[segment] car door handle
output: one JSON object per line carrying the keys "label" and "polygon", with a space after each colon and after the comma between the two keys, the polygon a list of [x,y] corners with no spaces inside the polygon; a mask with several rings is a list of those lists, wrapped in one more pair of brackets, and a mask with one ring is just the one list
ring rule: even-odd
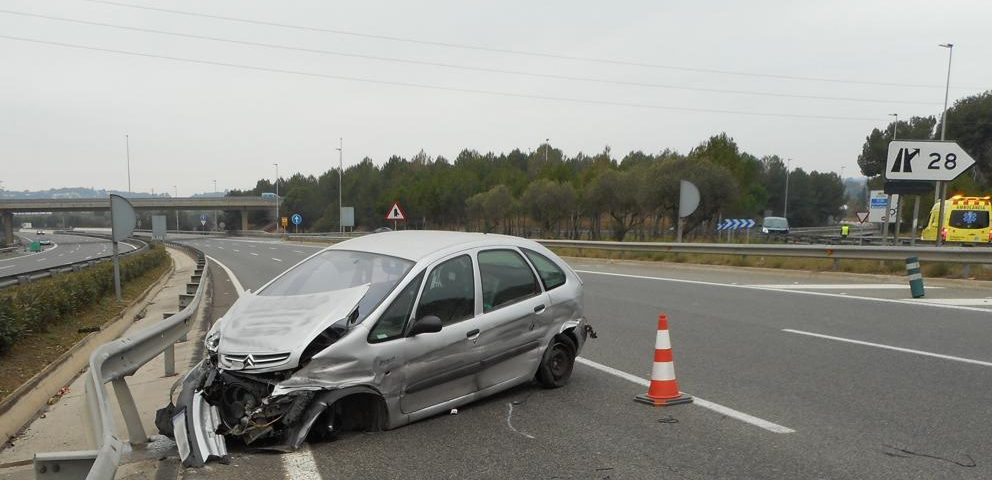
{"label": "car door handle", "polygon": [[480,329],[474,329],[468,332],[467,331],[466,336],[471,339],[472,338],[478,337],[480,333]]}
{"label": "car door handle", "polygon": [[534,307],[533,311],[536,313],[541,313],[546,310],[546,306],[542,304],[543,305],[541,305]]}

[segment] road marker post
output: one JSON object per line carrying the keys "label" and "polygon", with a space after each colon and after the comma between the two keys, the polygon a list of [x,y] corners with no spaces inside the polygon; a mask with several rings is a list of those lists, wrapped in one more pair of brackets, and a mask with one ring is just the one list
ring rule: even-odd
{"label": "road marker post", "polygon": [[922,298],[925,294],[923,281],[918,257],[908,257],[906,260],[906,269],[912,296],[914,298]]}
{"label": "road marker post", "polygon": [[662,313],[659,317],[651,379],[647,393],[635,396],[635,401],[656,406],[669,406],[693,402],[692,397],[679,391],[675,375],[673,358],[668,327],[668,319],[666,314]]}

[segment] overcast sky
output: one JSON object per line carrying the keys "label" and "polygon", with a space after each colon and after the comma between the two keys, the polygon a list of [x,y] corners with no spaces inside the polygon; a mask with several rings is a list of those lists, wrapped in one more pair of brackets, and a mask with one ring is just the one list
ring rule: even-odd
{"label": "overcast sky", "polygon": [[[759,156],[777,154],[806,169],[857,172],[856,158],[867,133],[890,122],[889,115],[940,115],[948,54],[938,43],[954,42],[951,100],[992,88],[992,1],[741,1],[685,2],[467,1],[361,2],[227,0],[163,2],[115,0],[119,5],[83,0],[0,0],[0,36],[312,74],[279,73],[0,39],[0,182],[9,190],[78,186],[127,190],[124,135],[130,135],[132,190],[189,194],[214,190],[252,187],[259,177],[274,177],[274,161],[282,174],[318,174],[337,164],[338,137],[343,137],[345,166],[369,157],[380,164],[394,153],[408,158],[420,151],[452,158],[464,147],[484,152],[535,148],[546,138],[568,155],[600,152],[608,144],[617,159],[633,149],[656,153],[668,147],[684,153],[714,133],[728,132],[744,150]],[[243,45],[15,15],[11,11],[132,27],[399,60],[403,62]],[[297,29],[125,7],[121,5],[148,6],[307,27]],[[372,38],[368,35],[554,55],[545,57]],[[817,99],[664,88],[657,85],[822,97]],[[537,74],[545,77],[451,68],[408,61]],[[654,66],[562,59],[554,56],[593,58]],[[692,69],[753,73],[761,76],[699,72]],[[845,82],[798,80],[777,77],[829,78]],[[353,31],[361,36],[317,30]],[[761,116],[716,111],[768,113]]]}

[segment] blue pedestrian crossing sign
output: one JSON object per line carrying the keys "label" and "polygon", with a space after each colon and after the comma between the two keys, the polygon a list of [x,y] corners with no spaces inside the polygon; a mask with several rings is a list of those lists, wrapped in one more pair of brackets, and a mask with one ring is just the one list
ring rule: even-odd
{"label": "blue pedestrian crossing sign", "polygon": [[208,216],[205,214],[201,214],[199,218],[200,221],[202,226],[205,226],[208,220]]}
{"label": "blue pedestrian crossing sign", "polygon": [[295,213],[291,216],[291,220],[293,224],[298,226],[302,223],[303,219],[301,215],[297,213]]}

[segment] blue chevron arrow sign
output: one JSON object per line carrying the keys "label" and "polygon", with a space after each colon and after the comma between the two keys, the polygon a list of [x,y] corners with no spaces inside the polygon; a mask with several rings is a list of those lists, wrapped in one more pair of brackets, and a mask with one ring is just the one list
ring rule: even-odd
{"label": "blue chevron arrow sign", "polygon": [[755,220],[751,219],[726,219],[717,225],[716,231],[746,229],[752,229],[756,224]]}

